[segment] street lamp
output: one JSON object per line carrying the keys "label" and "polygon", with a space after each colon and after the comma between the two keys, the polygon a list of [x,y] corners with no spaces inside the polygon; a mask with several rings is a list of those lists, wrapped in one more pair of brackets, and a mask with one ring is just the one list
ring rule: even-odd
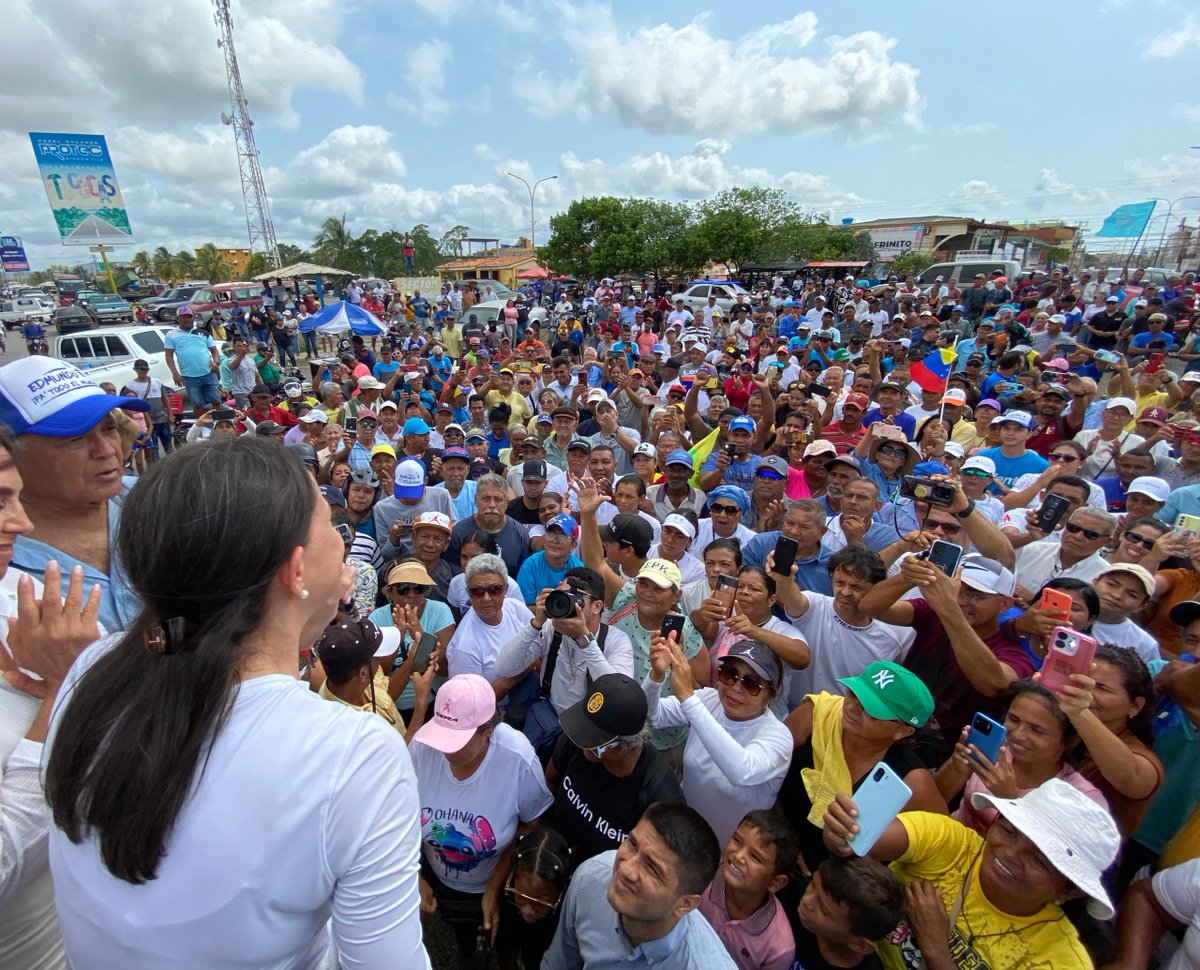
{"label": "street lamp", "polygon": [[1185,196],[1171,200],[1155,198],[1154,201],[1168,202],[1168,208],[1165,219],[1158,246],[1155,252],[1154,259],[1156,263],[1160,259],[1162,250],[1169,227],[1174,205],[1180,202],[1198,199],[1200,196]]}
{"label": "street lamp", "polygon": [[535,220],[534,209],[534,199],[537,187],[544,182],[551,180],[557,179],[557,174],[537,180],[531,187],[528,181],[522,177],[510,172],[506,172],[506,175],[520,181],[524,184],[528,191],[530,204],[531,234],[530,238],[532,247],[536,248]]}

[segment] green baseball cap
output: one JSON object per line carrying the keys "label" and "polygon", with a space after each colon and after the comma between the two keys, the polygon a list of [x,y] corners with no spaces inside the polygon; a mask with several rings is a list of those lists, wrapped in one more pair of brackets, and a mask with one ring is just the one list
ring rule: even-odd
{"label": "green baseball cap", "polygon": [[930,692],[918,676],[897,663],[886,661],[878,661],[868,666],[860,676],[838,679],[853,692],[867,714],[876,719],[891,720],[918,727],[923,726],[934,713],[934,701]]}

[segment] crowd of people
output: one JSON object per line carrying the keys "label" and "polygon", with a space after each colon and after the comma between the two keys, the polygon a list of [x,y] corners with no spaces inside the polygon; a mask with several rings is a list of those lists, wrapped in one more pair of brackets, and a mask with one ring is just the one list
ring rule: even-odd
{"label": "crowd of people", "polygon": [[[166,342],[169,366],[193,413],[184,437],[173,391],[135,361],[124,386],[99,387],[69,363],[38,355],[0,367],[0,900],[0,966],[129,968],[438,966],[771,968],[1200,967],[1200,332],[1194,273],[1154,286],[1055,271],[971,285],[775,277],[729,306],[690,307],[648,287],[626,295],[606,279],[539,294],[486,326],[452,285],[431,298],[352,291],[404,322],[376,343],[358,337],[308,382],[280,368],[270,343],[196,327],[185,312]],[[541,300],[554,312],[541,324],[527,314]]]}

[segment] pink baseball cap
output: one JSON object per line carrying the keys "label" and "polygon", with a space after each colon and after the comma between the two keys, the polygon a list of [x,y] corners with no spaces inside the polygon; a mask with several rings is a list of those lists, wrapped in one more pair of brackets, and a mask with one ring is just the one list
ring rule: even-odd
{"label": "pink baseball cap", "polygon": [[496,695],[488,681],[477,674],[460,674],[451,678],[438,690],[434,703],[435,710],[432,718],[416,732],[413,739],[446,754],[453,754],[462,749],[472,738],[476,729],[490,721],[496,712]]}

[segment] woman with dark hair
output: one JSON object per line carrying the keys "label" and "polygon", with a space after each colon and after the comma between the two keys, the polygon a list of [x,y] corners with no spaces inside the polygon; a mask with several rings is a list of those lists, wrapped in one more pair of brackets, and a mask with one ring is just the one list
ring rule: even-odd
{"label": "woman with dark hair", "polygon": [[512,414],[512,409],[509,405],[501,403],[494,406],[489,410],[487,417],[490,428],[487,438],[488,442],[488,457],[498,460],[500,451],[510,447],[509,426]]}
{"label": "woman with dark hair", "polygon": [[505,885],[500,915],[500,930],[497,946],[501,970],[539,967],[557,928],[557,914],[570,879],[571,866],[571,848],[561,834],[544,824],[540,824],[517,839],[512,868]]}
{"label": "woman with dark hair", "polygon": [[[116,970],[210,966],[325,967],[338,957],[347,965],[427,966],[419,923],[418,858],[420,808],[412,765],[401,735],[383,720],[323,700],[298,678],[300,653],[320,636],[354,581],[325,503],[300,461],[267,441],[240,438],[186,447],[155,465],[128,497],[116,546],[143,610],[126,633],[94,643],[71,669],[55,717],[44,785],[53,816],[49,852],[58,912],[69,957],[75,965]],[[183,514],[186,509],[219,510],[219,514]]]}
{"label": "woman with dark hair", "polygon": [[[1100,611],[1100,601],[1097,593],[1090,583],[1071,577],[1059,577],[1046,582],[1033,599],[1031,607],[1023,613],[1002,621],[1001,627],[1010,638],[1018,641],[1023,649],[1033,662],[1035,670],[1040,670],[1048,650],[1049,640],[1054,628],[1058,626],[1067,626],[1077,631],[1090,634]],[[1045,589],[1055,590],[1067,593],[1071,598],[1072,604],[1067,623],[1039,606]]]}

